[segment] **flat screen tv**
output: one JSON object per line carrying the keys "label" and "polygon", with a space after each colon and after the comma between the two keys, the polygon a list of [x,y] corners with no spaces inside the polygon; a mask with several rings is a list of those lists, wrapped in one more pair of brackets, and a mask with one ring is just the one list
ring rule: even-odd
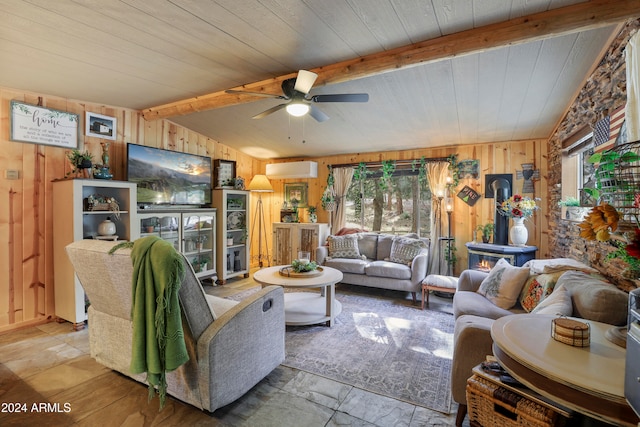
{"label": "flat screen tv", "polygon": [[127,148],[127,180],[137,184],[137,204],[142,205],[148,204],[161,205],[207,205],[211,204],[212,176],[212,163],[210,157],[202,156],[128,143]]}

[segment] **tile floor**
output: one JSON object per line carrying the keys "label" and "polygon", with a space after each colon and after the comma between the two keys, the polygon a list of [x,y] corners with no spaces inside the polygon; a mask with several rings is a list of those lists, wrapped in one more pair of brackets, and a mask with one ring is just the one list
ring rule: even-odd
{"label": "tile floor", "polygon": [[447,415],[369,392],[288,367],[280,366],[239,400],[210,414],[171,398],[163,410],[159,412],[158,399],[147,402],[148,393],[145,386],[96,363],[89,355],[87,330],[73,332],[69,323],[53,322],[0,335],[0,426],[135,426],[150,425],[173,426],[306,426],[454,426],[456,405],[452,405],[453,414]]}

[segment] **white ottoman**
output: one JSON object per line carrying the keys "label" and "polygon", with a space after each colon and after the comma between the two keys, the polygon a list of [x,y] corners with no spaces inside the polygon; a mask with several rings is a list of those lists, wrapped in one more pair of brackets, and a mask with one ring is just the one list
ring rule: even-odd
{"label": "white ottoman", "polygon": [[425,306],[425,301],[428,308],[429,302],[429,293],[431,290],[448,293],[454,293],[457,291],[458,281],[457,277],[438,275],[429,275],[422,281],[422,310]]}

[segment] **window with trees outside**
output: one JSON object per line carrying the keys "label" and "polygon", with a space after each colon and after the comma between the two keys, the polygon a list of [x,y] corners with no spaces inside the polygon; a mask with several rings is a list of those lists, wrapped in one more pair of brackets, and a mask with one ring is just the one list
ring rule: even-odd
{"label": "window with trees outside", "polygon": [[430,234],[431,194],[428,186],[424,166],[415,162],[405,163],[386,162],[374,164],[361,163],[356,168],[352,182],[347,194],[345,206],[346,212],[346,227],[360,228],[372,231],[394,234],[403,234],[413,232],[427,238]]}

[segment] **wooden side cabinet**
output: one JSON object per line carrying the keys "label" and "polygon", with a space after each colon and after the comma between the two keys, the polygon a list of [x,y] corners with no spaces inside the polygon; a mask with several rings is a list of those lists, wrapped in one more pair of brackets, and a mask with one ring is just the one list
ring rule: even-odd
{"label": "wooden side cabinet", "polygon": [[[53,218],[54,299],[56,316],[72,323],[75,329],[82,329],[87,318],[84,291],[66,254],[65,247],[72,242],[84,239],[102,238],[97,234],[100,223],[110,217],[116,228],[115,236],[107,238],[111,240],[136,240],[139,236],[139,228],[137,224],[136,203],[136,183],[94,179],[74,179],[53,182],[53,199],[55,207]],[[112,197],[117,201],[119,208],[117,213],[103,206],[88,205],[88,196],[96,196],[100,199]]]}
{"label": "wooden side cabinet", "polygon": [[329,234],[329,225],[325,223],[273,223],[273,257],[275,265],[286,265],[291,263],[297,257],[298,251],[307,251],[311,253],[311,260],[316,260],[316,248],[325,242]]}

